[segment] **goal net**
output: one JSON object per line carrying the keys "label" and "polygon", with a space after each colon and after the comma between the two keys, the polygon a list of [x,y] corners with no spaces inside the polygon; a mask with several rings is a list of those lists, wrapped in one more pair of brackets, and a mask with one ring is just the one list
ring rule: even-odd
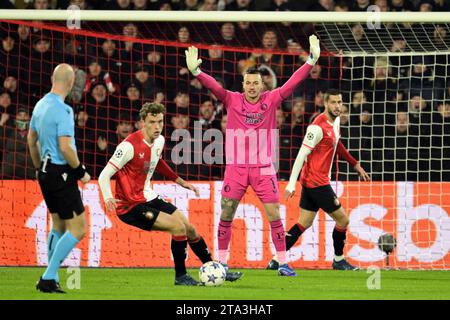
{"label": "goal net", "polygon": [[[140,126],[138,114],[141,105],[148,101],[161,101],[166,107],[164,132],[166,147],[163,156],[181,177],[195,182],[201,191],[200,198],[157,175],[152,185],[157,192],[177,205],[189,218],[206,240],[213,252],[217,249],[216,233],[220,215],[220,194],[224,170],[224,144],[219,143],[226,126],[227,115],[222,103],[189,74],[185,63],[184,50],[191,44],[199,46],[203,71],[211,75],[229,90],[242,91],[242,74],[247,68],[256,67],[263,71],[264,86],[269,90],[281,86],[308,57],[308,35],[315,33],[321,40],[322,56],[310,75],[283,104],[277,115],[279,188],[283,191],[308,124],[323,108],[323,93],[330,88],[339,88],[343,94],[344,106],[341,117],[342,141],[373,179],[364,184],[346,163],[339,160],[332,173],[332,185],[350,218],[347,237],[346,254],[352,263],[361,267],[385,266],[385,254],[378,247],[379,236],[386,233],[393,234],[398,244],[390,258],[390,266],[413,269],[448,269],[450,265],[450,142],[450,36],[449,23],[414,24],[386,23],[372,29],[363,23],[237,23],[101,22],[95,21],[83,22],[80,29],[69,29],[61,22],[3,21],[0,25],[2,47],[0,51],[1,107],[0,256],[0,265],[46,265],[46,237],[50,224],[26,145],[26,134],[33,106],[51,88],[50,75],[56,65],[63,62],[73,65],[76,71],[75,87],[66,101],[74,109],[77,147],[80,159],[86,165],[94,180],[81,188],[89,222],[88,235],[66,261],[66,265],[130,267],[171,266],[170,241],[165,234],[140,232],[126,226],[112,213],[106,212],[95,180],[119,143]],[[271,244],[269,227],[262,205],[250,188],[237,210],[230,247],[230,265],[237,267],[264,267],[275,251]],[[288,254],[294,268],[329,268],[333,257],[332,231],[335,223],[324,212],[319,212],[317,220]],[[298,220],[299,184],[296,195],[289,203],[281,199],[280,211],[287,229]],[[198,266],[199,261],[189,253],[188,266]]]}

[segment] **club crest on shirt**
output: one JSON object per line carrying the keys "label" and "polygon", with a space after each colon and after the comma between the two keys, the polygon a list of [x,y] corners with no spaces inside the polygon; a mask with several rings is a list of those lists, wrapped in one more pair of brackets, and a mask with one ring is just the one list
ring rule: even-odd
{"label": "club crest on shirt", "polygon": [[261,103],[261,110],[265,111],[267,108],[268,107],[267,104],[263,103],[262,105]]}
{"label": "club crest on shirt", "polygon": [[143,159],[145,154],[144,152],[140,153],[139,154],[139,159]]}

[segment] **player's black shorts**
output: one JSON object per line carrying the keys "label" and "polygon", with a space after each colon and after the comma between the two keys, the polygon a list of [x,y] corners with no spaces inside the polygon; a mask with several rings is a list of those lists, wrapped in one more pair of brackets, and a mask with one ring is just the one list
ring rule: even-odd
{"label": "player's black shorts", "polygon": [[300,202],[300,207],[306,210],[316,212],[321,208],[323,210],[328,213],[332,213],[341,207],[341,205],[338,199],[331,186],[332,185],[327,185],[314,188],[309,188],[302,186],[302,192]]}
{"label": "player's black shorts", "polygon": [[[150,231],[152,228],[160,212],[171,214],[177,210],[177,207],[158,196],[158,197],[148,202],[140,204],[136,206],[128,212],[122,215],[118,216],[120,220],[127,224],[134,226],[143,230]],[[151,212],[154,216],[150,218],[146,216],[147,212]]]}
{"label": "player's black shorts", "polygon": [[73,170],[69,165],[58,165],[47,163],[45,170],[46,172],[39,171],[38,180],[43,196],[50,213],[57,213],[60,218],[65,220],[73,218],[74,214],[79,215],[85,211],[80,192],[78,188],[78,180],[71,174]]}

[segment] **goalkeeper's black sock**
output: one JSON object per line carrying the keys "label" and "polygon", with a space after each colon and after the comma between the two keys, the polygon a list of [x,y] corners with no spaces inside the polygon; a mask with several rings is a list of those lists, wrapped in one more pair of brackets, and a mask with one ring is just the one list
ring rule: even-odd
{"label": "goalkeeper's black sock", "polygon": [[185,236],[172,236],[171,247],[171,249],[174,261],[176,277],[182,276],[183,275],[187,273],[186,269],[185,262],[187,255],[186,253],[187,249],[187,237]]}
{"label": "goalkeeper's black sock", "polygon": [[295,225],[290,228],[290,229],[286,234],[286,251],[288,251],[297,241],[301,235],[306,229],[301,224],[297,223]]}
{"label": "goalkeeper's black sock", "polygon": [[346,229],[335,226],[332,236],[333,238],[333,247],[334,245],[335,256],[342,256],[346,238]]}
{"label": "goalkeeper's black sock", "polygon": [[212,261],[212,258],[209,250],[203,238],[199,235],[198,237],[191,240],[188,240],[189,245],[195,254],[201,261],[202,263],[206,263],[207,262]]}

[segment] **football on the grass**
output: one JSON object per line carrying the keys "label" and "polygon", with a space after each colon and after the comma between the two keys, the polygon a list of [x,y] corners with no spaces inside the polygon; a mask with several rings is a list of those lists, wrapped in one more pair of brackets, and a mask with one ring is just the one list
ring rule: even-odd
{"label": "football on the grass", "polygon": [[199,279],[202,284],[206,286],[218,286],[222,285],[225,281],[226,275],[226,271],[224,267],[219,263],[215,261],[209,261],[201,266],[199,272]]}

